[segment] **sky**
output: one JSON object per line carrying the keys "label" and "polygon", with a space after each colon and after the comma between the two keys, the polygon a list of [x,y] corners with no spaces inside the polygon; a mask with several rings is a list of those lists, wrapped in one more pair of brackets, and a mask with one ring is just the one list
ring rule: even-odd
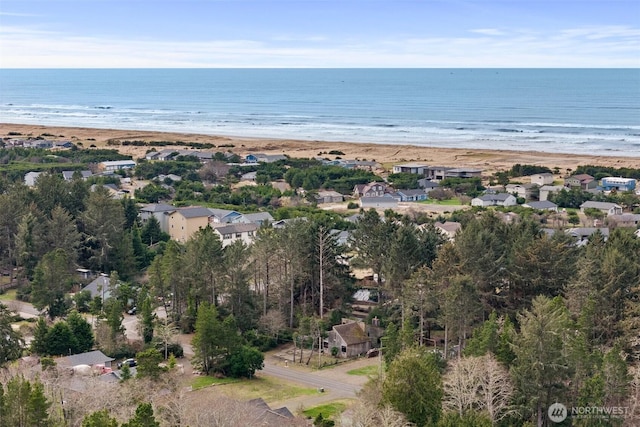
{"label": "sky", "polygon": [[0,68],[284,68],[358,68],[527,67],[599,68],[640,67],[640,1],[636,0],[408,0],[21,0],[0,0]]}

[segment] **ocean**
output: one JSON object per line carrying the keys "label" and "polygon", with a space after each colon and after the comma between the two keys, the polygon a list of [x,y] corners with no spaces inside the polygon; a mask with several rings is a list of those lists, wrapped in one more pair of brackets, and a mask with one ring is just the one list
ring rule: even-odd
{"label": "ocean", "polygon": [[13,123],[196,133],[214,135],[419,145],[438,147],[503,149],[601,155],[640,156],[640,69],[0,69],[0,123]]}

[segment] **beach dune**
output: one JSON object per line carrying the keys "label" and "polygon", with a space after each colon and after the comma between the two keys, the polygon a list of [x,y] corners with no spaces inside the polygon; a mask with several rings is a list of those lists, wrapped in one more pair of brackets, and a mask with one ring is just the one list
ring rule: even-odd
{"label": "beach dune", "polygon": [[114,148],[123,153],[131,155],[135,158],[143,157],[149,147],[141,146],[129,146],[107,145],[108,141],[116,142],[128,140],[212,143],[221,151],[230,150],[239,155],[245,155],[249,153],[286,154],[292,157],[304,158],[321,157],[335,158],[337,155],[328,155],[332,151],[340,151],[343,159],[375,160],[387,168],[396,163],[409,162],[422,162],[430,165],[481,168],[487,174],[500,170],[506,170],[516,163],[542,165],[552,168],[558,167],[561,174],[568,174],[578,166],[587,164],[618,167],[640,167],[640,159],[632,157],[599,156],[540,152],[481,149],[460,149],[429,147],[427,142],[422,146],[347,142],[313,141],[263,138],[231,137],[199,134],[72,127],[45,126],[1,123],[0,128],[0,138],[41,137],[54,140],[68,140],[76,144],[81,143],[83,147]]}

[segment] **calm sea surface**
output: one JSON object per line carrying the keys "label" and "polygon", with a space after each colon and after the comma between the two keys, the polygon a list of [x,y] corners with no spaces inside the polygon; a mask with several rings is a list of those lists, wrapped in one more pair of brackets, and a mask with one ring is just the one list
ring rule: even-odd
{"label": "calm sea surface", "polygon": [[0,123],[15,123],[186,132],[218,135],[423,145],[428,146],[505,149],[612,155],[640,156],[640,69],[136,69],[28,70],[2,69],[0,73]]}

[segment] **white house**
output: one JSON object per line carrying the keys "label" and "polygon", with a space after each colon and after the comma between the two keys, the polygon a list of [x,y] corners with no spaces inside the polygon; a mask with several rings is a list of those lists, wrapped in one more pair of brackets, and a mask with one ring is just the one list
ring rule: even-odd
{"label": "white house", "polygon": [[225,247],[240,239],[244,244],[249,245],[253,243],[255,236],[255,234],[259,227],[257,224],[251,223],[237,223],[233,224],[225,224],[214,227],[214,231],[218,234],[222,242],[223,247]]}
{"label": "white house", "polygon": [[404,163],[406,164],[393,165],[393,173],[408,173],[421,175],[425,175],[426,171],[429,167],[428,165],[420,163]]}
{"label": "white house", "polygon": [[344,196],[336,191],[322,190],[318,191],[315,197],[316,201],[320,204],[325,203],[339,203],[344,201]]}
{"label": "white house", "polygon": [[506,192],[511,193],[515,193],[518,197],[526,199],[530,199],[538,187],[536,184],[532,184],[509,184],[505,186]]}
{"label": "white house", "polygon": [[99,163],[99,168],[106,172],[134,168],[136,165],[135,161],[131,160],[119,160],[117,161],[106,161]]}
{"label": "white house", "polygon": [[553,184],[554,180],[554,177],[552,173],[538,173],[540,174],[535,174],[530,176],[530,183],[539,185],[540,186]]}
{"label": "white house", "polygon": [[24,182],[27,186],[31,187],[35,186],[37,178],[43,173],[41,172],[36,172],[32,171],[27,173],[26,173],[24,177]]}
{"label": "white house", "polygon": [[614,203],[606,202],[591,201],[587,201],[580,205],[580,210],[584,213],[586,209],[595,209],[599,210],[607,215],[618,215],[622,214],[622,207],[619,205]]}
{"label": "white house", "polygon": [[538,210],[545,210],[557,212],[558,210],[558,206],[554,203],[547,200],[543,201],[537,201],[526,203],[521,206],[525,207]]}
{"label": "white house", "polygon": [[513,206],[517,204],[516,197],[511,194],[505,193],[499,193],[497,194],[486,194],[476,198],[472,199],[471,204],[473,206],[487,207],[492,206]]}
{"label": "white house", "polygon": [[548,200],[549,195],[556,192],[560,192],[567,187],[561,186],[543,185],[545,186],[540,187],[539,192],[539,199],[540,201],[544,201]]}

